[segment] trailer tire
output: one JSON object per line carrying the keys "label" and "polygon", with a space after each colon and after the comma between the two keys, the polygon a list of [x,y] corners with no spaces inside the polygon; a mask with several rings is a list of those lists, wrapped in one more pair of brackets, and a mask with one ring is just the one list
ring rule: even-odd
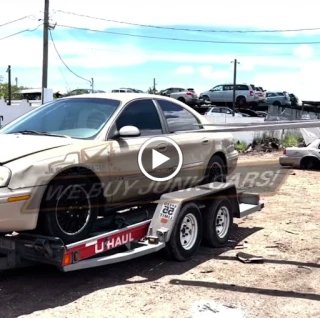
{"label": "trailer tire", "polygon": [[202,240],[203,230],[203,224],[202,215],[198,206],[194,203],[186,203],[180,211],[168,243],[163,251],[165,257],[172,260],[181,261],[185,261],[190,259],[197,253],[200,246]]}
{"label": "trailer tire", "polygon": [[[59,238],[66,244],[73,243],[87,238],[92,230],[99,214],[100,205],[99,196],[90,196],[90,190],[94,184],[90,179],[83,176],[80,179],[72,177],[53,180],[49,185],[41,203],[37,231],[45,235]],[[58,193],[60,194],[47,199],[47,196],[49,187],[51,187],[51,193]],[[74,191],[75,195],[79,194],[78,197],[70,197],[70,191]],[[74,226],[78,225],[80,229],[74,229],[70,227],[73,220]],[[64,219],[62,213],[68,213],[68,217]],[[59,207],[59,202],[63,204],[63,205]],[[78,224],[74,223],[77,219]],[[65,199],[66,203],[62,203]],[[69,225],[67,222],[69,218]],[[72,206],[69,205],[71,202]],[[59,215],[59,210],[61,214]]]}
{"label": "trailer tire", "polygon": [[[204,226],[203,243],[210,247],[218,248],[224,246],[228,241],[233,222],[233,214],[232,203],[225,197],[223,197],[217,200],[216,200],[208,206],[204,215]],[[217,222],[220,221],[218,226]],[[220,224],[222,220],[223,224]]]}

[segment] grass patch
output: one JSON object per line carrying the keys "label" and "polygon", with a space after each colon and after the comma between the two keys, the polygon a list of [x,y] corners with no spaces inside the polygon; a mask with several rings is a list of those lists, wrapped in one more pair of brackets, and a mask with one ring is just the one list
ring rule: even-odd
{"label": "grass patch", "polygon": [[248,146],[245,142],[239,142],[235,145],[235,149],[238,151],[243,151],[247,150]]}
{"label": "grass patch", "polygon": [[289,133],[284,136],[284,137],[281,141],[282,148],[283,147],[297,147],[303,140],[301,134],[297,133]]}

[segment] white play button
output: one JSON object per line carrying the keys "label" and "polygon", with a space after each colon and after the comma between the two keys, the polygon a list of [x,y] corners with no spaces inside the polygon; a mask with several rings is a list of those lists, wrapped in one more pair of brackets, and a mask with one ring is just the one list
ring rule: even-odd
{"label": "white play button", "polygon": [[[161,182],[168,181],[173,178],[178,174],[182,167],[183,163],[183,156],[182,152],[177,143],[173,140],[167,137],[162,137],[153,137],[147,140],[141,147],[138,154],[138,165],[142,173],[149,179],[156,182]],[[165,155],[157,150],[160,147],[167,148],[165,154]]]}
{"label": "white play button", "polygon": [[152,169],[154,169],[161,165],[169,160],[170,160],[170,158],[153,149],[152,150]]}

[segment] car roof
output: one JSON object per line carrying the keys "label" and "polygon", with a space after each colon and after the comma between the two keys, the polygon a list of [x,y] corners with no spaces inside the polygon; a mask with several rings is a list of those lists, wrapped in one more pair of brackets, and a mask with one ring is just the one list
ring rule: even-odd
{"label": "car roof", "polygon": [[173,103],[177,104],[186,109],[199,119],[200,119],[202,123],[209,123],[206,119],[195,110],[191,107],[170,97],[160,95],[144,93],[136,94],[138,93],[97,93],[93,94],[84,94],[65,97],[58,100],[77,99],[77,98],[81,99],[83,98],[110,99],[117,100],[122,102],[122,104],[126,104],[132,101],[142,99],[159,99],[169,101]]}

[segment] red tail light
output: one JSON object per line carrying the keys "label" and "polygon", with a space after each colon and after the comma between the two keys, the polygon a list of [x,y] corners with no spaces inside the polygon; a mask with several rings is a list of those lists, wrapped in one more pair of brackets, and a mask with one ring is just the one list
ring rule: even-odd
{"label": "red tail light", "polygon": [[283,151],[283,155],[286,155],[286,147]]}
{"label": "red tail light", "polygon": [[252,91],[250,91],[250,96],[254,96],[254,92]]}
{"label": "red tail light", "polygon": [[186,92],[186,95],[191,96],[193,96],[193,93],[189,92]]}
{"label": "red tail light", "polygon": [[258,93],[259,98],[260,97],[263,97],[263,94],[262,93]]}

